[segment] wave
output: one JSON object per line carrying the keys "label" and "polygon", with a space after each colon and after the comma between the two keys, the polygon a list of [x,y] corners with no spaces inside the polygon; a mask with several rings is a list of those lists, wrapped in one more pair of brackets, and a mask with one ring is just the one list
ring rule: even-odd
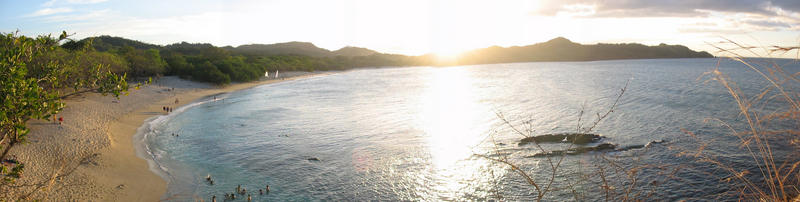
{"label": "wave", "polygon": [[166,166],[162,162],[164,151],[152,148],[148,141],[150,136],[160,134],[159,128],[177,116],[189,109],[195,107],[211,102],[216,101],[211,97],[216,96],[217,99],[223,99],[228,97],[229,93],[222,93],[204,97],[200,100],[180,107],[165,115],[160,115],[148,118],[144,121],[143,125],[138,128],[136,133],[133,138],[134,146],[137,156],[146,160],[151,171],[156,174],[169,183],[174,181],[174,176]]}

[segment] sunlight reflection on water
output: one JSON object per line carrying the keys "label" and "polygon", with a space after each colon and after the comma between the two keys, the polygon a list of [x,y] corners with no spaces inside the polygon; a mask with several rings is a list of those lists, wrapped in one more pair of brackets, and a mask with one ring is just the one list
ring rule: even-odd
{"label": "sunlight reflection on water", "polygon": [[486,105],[479,102],[480,96],[476,89],[468,68],[437,68],[431,69],[424,94],[420,95],[422,111],[416,119],[427,136],[427,143],[430,150],[431,160],[437,176],[441,181],[436,184],[436,189],[447,195],[466,189],[469,184],[462,182],[469,176],[479,176],[481,163],[473,163],[459,166],[458,162],[469,158],[473,155],[473,147],[479,144],[484,136],[483,132],[488,131],[488,124],[480,123],[487,115],[491,116]]}

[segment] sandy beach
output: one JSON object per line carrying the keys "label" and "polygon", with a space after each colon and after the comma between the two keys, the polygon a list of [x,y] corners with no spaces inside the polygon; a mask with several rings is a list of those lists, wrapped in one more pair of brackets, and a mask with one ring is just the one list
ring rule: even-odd
{"label": "sandy beach", "polygon": [[176,77],[162,77],[150,85],[137,89],[131,88],[129,96],[121,96],[119,100],[112,97],[91,93],[65,99],[67,106],[58,116],[64,118],[63,125],[42,120],[34,120],[28,123],[31,130],[28,137],[29,143],[15,147],[10,153],[25,164],[25,172],[12,191],[0,195],[7,199],[12,196],[29,196],[25,199],[49,201],[160,201],[166,191],[167,182],[151,171],[147,161],[137,155],[133,140],[138,128],[150,117],[164,114],[162,107],[167,106],[176,108],[206,96],[245,89],[260,85],[309,77],[327,73],[286,72],[282,75],[289,78],[278,80],[264,80],[246,83],[232,84],[221,87],[180,79]]}

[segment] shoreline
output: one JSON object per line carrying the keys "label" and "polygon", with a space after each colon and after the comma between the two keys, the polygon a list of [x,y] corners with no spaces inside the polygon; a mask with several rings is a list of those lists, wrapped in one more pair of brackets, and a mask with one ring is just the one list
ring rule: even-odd
{"label": "shoreline", "polygon": [[[41,190],[33,192],[28,199],[39,199],[49,201],[158,201],[164,199],[167,188],[167,180],[154,170],[155,163],[144,149],[144,138],[136,139],[142,129],[152,120],[162,115],[166,115],[160,107],[167,106],[177,108],[186,106],[213,95],[243,90],[263,85],[332,74],[334,72],[287,72],[282,80],[268,79],[244,83],[230,84],[222,87],[180,79],[176,77],[163,77],[151,84],[137,89],[131,88],[129,96],[121,96],[119,101],[112,97],[91,93],[63,100],[68,106],[57,116],[66,118],[62,126],[45,120],[33,120],[28,123],[31,128],[29,139],[30,144],[20,145],[10,153],[26,164],[26,173],[17,183],[33,184],[51,179],[56,179]],[[13,189],[11,195],[20,195],[33,191],[35,187]]]}

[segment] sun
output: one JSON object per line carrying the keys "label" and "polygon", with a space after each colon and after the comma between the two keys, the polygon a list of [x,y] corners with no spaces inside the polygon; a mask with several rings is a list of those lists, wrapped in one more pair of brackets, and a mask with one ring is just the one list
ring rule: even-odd
{"label": "sun", "polygon": [[464,52],[464,50],[463,49],[455,48],[448,48],[444,49],[440,49],[436,50],[433,54],[436,58],[437,64],[457,64],[461,56]]}

